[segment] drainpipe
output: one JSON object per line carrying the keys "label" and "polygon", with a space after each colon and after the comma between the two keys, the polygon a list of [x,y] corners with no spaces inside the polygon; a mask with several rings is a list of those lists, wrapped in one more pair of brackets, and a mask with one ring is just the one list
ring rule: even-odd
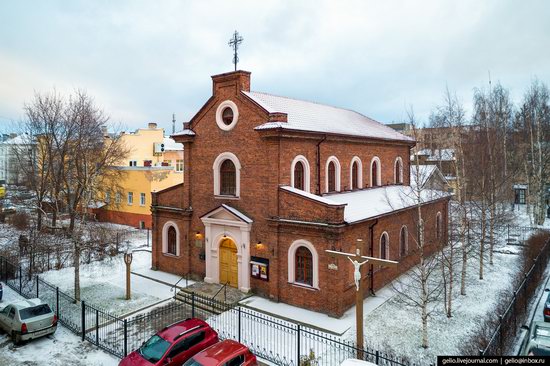
{"label": "drainpipe", "polygon": [[317,178],[317,184],[316,193],[317,195],[321,195],[321,185],[320,180],[321,176],[320,167],[320,144],[326,140],[326,135],[324,135],[323,139],[317,143],[316,148],[316,158]]}
{"label": "drainpipe", "polygon": [[[370,252],[369,256],[374,257],[374,247],[373,243],[374,243],[373,239],[374,233],[374,226],[378,224],[378,219],[376,219],[373,224],[369,225],[370,243]],[[370,294],[375,297],[374,286],[374,277],[373,264],[371,264],[369,268],[370,284]]]}

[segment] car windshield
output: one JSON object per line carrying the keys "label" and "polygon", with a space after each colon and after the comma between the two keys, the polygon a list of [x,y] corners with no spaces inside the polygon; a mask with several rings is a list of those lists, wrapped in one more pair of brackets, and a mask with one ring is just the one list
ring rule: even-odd
{"label": "car windshield", "polygon": [[47,304],[42,304],[40,305],[19,310],[20,319],[23,320],[48,314],[52,312],[50,308]]}
{"label": "car windshield", "polygon": [[528,353],[529,356],[550,356],[550,349],[548,348],[541,347],[537,346],[531,347]]}
{"label": "car windshield", "polygon": [[171,343],[165,340],[157,335],[155,335],[152,337],[138,349],[139,354],[143,356],[147,361],[154,363],[160,360],[163,356],[171,344]]}
{"label": "car windshield", "polygon": [[203,366],[203,364],[202,364],[194,359],[195,358],[192,358],[187,361],[187,362],[182,365],[185,366]]}

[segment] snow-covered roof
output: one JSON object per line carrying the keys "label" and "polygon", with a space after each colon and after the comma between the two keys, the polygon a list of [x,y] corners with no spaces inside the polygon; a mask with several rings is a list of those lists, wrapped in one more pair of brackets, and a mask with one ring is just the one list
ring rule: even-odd
{"label": "snow-covered roof", "polygon": [[422,188],[434,173],[440,175],[441,179],[445,181],[445,177],[441,173],[437,167],[437,165],[422,165],[416,166],[418,165],[411,164],[410,169],[411,169],[410,176],[410,185],[413,187],[417,187],[417,178],[420,179],[421,185]]}
{"label": "snow-covered roof", "polygon": [[281,189],[291,192],[292,192],[299,195],[324,204],[336,206],[340,206],[342,204],[336,203],[324,197],[313,194],[290,186],[282,186]]}
{"label": "snow-covered roof", "polygon": [[190,129],[184,129],[184,130],[176,132],[170,136],[194,136],[195,134],[195,132]]}
{"label": "snow-covered roof", "polygon": [[[282,186],[281,189],[286,190],[328,205],[345,205],[344,212],[344,220],[348,223],[352,223],[382,216],[391,212],[411,207],[418,203],[417,195],[417,191],[409,186],[396,185],[349,192],[337,193],[323,196],[319,196],[288,186]],[[420,203],[424,204],[433,201],[450,196],[450,194],[442,191],[423,189],[420,193]]]}
{"label": "snow-covered roof", "polygon": [[97,209],[101,208],[107,205],[106,204],[106,203],[102,201],[94,200],[92,201],[90,201],[87,206],[88,208]]}
{"label": "snow-covered roof", "polygon": [[13,145],[27,145],[31,143],[29,138],[28,134],[25,133],[9,139],[3,142],[1,142],[2,144]]}
{"label": "snow-covered roof", "polygon": [[455,159],[454,149],[422,149],[415,154],[417,155],[421,155],[428,156],[427,161],[454,161]]}
{"label": "snow-covered roof", "polygon": [[256,127],[256,130],[260,130],[280,128],[289,130],[328,133],[345,135],[411,142],[415,141],[410,137],[406,136],[383,124],[354,111],[322,104],[257,92],[242,92],[244,94],[270,113],[283,113],[287,115],[287,122],[267,122]]}
{"label": "snow-covered roof", "polygon": [[182,151],[184,150],[183,145],[182,143],[176,143],[173,139],[168,137],[164,137],[163,142],[165,151]]}
{"label": "snow-covered roof", "polygon": [[524,189],[524,190],[528,189],[528,186],[525,184],[514,184],[513,187],[513,189]]}

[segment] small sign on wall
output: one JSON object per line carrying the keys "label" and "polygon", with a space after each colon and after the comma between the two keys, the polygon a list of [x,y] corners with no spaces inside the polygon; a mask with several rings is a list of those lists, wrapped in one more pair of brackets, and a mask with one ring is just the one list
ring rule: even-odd
{"label": "small sign on wall", "polygon": [[200,239],[196,239],[195,242],[195,247],[200,248],[202,248],[202,240]]}
{"label": "small sign on wall", "polygon": [[269,260],[264,258],[256,257],[252,256],[251,259],[250,263],[251,267],[251,277],[259,279],[266,281],[269,281]]}

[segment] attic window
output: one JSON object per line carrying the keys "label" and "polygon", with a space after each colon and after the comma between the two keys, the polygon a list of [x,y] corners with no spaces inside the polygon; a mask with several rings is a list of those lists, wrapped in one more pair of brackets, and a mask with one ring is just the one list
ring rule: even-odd
{"label": "attic window", "polygon": [[228,126],[233,122],[233,116],[234,118],[233,110],[229,107],[227,107],[223,110],[222,115],[222,119],[224,124]]}
{"label": "attic window", "polygon": [[221,130],[228,131],[233,129],[237,123],[239,115],[238,109],[236,104],[230,100],[226,100],[219,104],[217,108],[216,115],[216,122],[218,126]]}

